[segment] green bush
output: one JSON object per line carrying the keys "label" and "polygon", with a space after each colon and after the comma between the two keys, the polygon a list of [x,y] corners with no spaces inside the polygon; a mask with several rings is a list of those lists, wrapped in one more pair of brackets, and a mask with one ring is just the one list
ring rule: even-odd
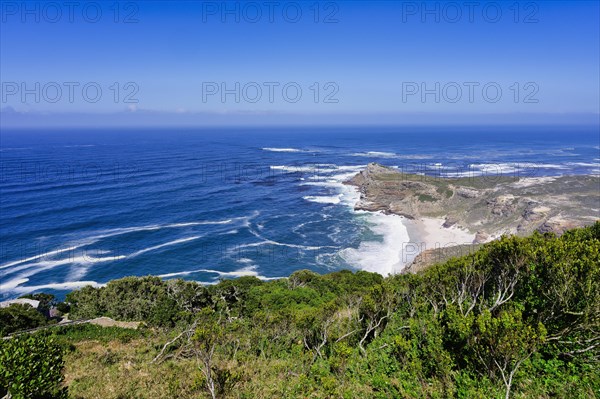
{"label": "green bush", "polygon": [[[287,279],[264,282],[252,277],[224,281],[209,287],[179,280],[163,281],[154,277],[128,278],[111,282],[104,288],[87,288],[68,294],[73,314],[83,317],[109,316],[117,319],[145,321],[152,325],[183,327],[186,322],[195,327],[193,338],[174,342],[168,358],[194,353],[201,361],[204,378],[198,380],[215,397],[226,392],[236,392],[235,397],[366,397],[381,398],[562,397],[583,398],[600,396],[600,335],[600,221],[592,226],[567,232],[559,237],[549,234],[534,234],[529,237],[507,237],[482,245],[476,252],[435,265],[417,274],[396,275],[385,279],[376,273],[340,271],[323,276],[305,269],[294,273]],[[104,333],[78,326],[63,336],[76,340],[87,336],[95,340]],[[119,361],[110,354],[104,362]],[[252,368],[243,368],[240,364],[253,364]]]}
{"label": "green bush", "polygon": [[5,308],[0,308],[0,336],[5,336],[18,331],[39,327],[48,324],[48,320],[38,311],[27,304],[13,304]]}
{"label": "green bush", "polygon": [[8,392],[16,399],[67,399],[67,388],[61,387],[63,379],[62,371],[64,364],[62,347],[56,343],[53,338],[38,334],[32,335],[26,334],[0,342],[0,394],[4,395]]}

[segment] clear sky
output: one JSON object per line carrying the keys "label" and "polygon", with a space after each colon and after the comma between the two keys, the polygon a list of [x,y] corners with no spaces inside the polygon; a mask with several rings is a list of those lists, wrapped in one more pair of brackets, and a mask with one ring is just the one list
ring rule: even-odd
{"label": "clear sky", "polygon": [[79,2],[75,7],[66,2],[1,1],[0,67],[2,86],[1,101],[3,126],[29,122],[42,114],[55,120],[97,123],[98,114],[119,114],[119,118],[142,124],[158,120],[221,123],[243,123],[251,118],[291,123],[311,117],[321,121],[402,122],[430,122],[452,120],[554,122],[597,123],[600,106],[600,10],[598,1],[453,2],[351,1],[295,2],[279,1],[235,2],[167,1]]}

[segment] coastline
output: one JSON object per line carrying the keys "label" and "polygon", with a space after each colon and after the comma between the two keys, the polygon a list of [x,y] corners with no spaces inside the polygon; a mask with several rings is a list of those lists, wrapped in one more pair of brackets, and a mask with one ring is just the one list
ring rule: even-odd
{"label": "coastline", "polygon": [[406,241],[401,250],[401,263],[395,268],[384,272],[396,273],[401,272],[413,263],[422,265],[472,252],[473,248],[506,234],[525,236],[537,231],[544,233],[549,232],[559,235],[569,229],[589,225],[597,219],[597,190],[598,178],[587,175],[569,175],[518,179],[501,175],[494,179],[486,177],[460,178],[425,178],[421,175],[405,173],[395,168],[370,162],[366,168],[344,183],[355,187],[360,196],[354,206],[354,210],[402,217],[408,233]]}
{"label": "coastline", "polygon": [[362,241],[358,248],[346,248],[339,253],[348,263],[367,271],[376,272],[384,276],[402,273],[409,270],[414,260],[422,253],[437,249],[442,249],[466,245],[473,245],[476,235],[465,228],[454,226],[444,227],[446,216],[412,218],[380,210],[365,210],[361,206],[363,198],[359,185],[347,183],[355,178],[357,174],[350,174],[338,175],[338,180],[343,186],[341,194],[345,199],[342,203],[351,207],[353,213],[357,215],[364,214],[370,215],[370,222],[375,225],[369,229],[374,233],[382,235],[384,239],[380,242],[372,241]]}
{"label": "coastline", "polygon": [[448,227],[443,226],[446,221],[445,218],[423,217],[419,219],[409,219],[405,218],[408,231],[411,242],[419,243],[422,251],[459,245],[472,244],[475,238],[476,234],[470,232],[466,229],[454,226]]}
{"label": "coastline", "polygon": [[357,248],[346,248],[340,251],[340,255],[351,265],[370,272],[376,272],[384,276],[402,273],[407,271],[417,256],[428,250],[453,247],[466,244],[471,245],[477,235],[470,232],[466,229],[454,226],[444,227],[445,217],[424,217],[413,219],[387,212],[357,209],[361,199],[361,193],[358,186],[344,183],[356,175],[351,173],[337,176],[342,188],[340,195],[343,200],[340,202],[350,207],[355,215],[370,215],[369,222],[374,225],[369,229],[374,233],[383,236],[382,242],[364,240]]}

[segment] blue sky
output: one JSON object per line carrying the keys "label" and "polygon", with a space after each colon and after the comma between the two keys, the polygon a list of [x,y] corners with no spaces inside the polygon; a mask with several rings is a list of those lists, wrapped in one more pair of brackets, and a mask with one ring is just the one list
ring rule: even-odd
{"label": "blue sky", "polygon": [[566,123],[598,122],[599,88],[600,9],[597,1],[480,2],[472,9],[465,2],[367,2],[357,1],[317,2],[222,2],[176,1],[120,2],[116,10],[113,2],[81,2],[71,11],[63,2],[2,2],[0,48],[3,120],[25,123],[42,114],[61,120],[93,121],[91,114],[127,114],[133,124],[161,119],[168,120],[241,122],[251,119],[303,120],[308,115],[316,120],[407,121],[479,120],[506,120],[540,122],[562,120]]}

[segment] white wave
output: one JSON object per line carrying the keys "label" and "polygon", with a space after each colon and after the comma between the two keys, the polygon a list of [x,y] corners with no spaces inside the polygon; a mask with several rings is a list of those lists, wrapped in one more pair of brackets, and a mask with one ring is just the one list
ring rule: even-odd
{"label": "white wave", "polygon": [[[441,177],[471,177],[487,175],[486,176],[492,175],[494,176],[517,175],[526,174],[530,171],[537,169],[552,169],[561,170],[568,169],[568,166],[560,164],[539,163],[525,162],[519,162],[515,163],[487,163],[471,164],[467,167],[463,169],[458,168],[454,171],[450,171],[441,173]],[[434,166],[433,169],[453,169],[440,166]]]}
{"label": "white wave", "polygon": [[312,152],[314,151],[305,150],[294,148],[288,148],[268,147],[264,147],[266,148],[262,148],[262,150],[272,152],[280,152],[297,153],[308,152]]}
{"label": "white wave", "polygon": [[340,203],[340,200],[341,194],[334,196],[304,196],[303,199],[307,201],[312,202],[324,204],[336,204]]}
{"label": "white wave", "polygon": [[[66,258],[53,260],[47,260],[30,263],[26,263],[3,272],[3,275],[12,274],[22,270],[36,268],[34,272],[27,274],[28,276],[39,273],[39,272],[53,268],[57,266],[71,264],[81,264],[79,265],[107,262],[123,259],[127,256],[119,255],[104,257],[94,257],[85,252],[84,252],[76,256],[74,255]],[[97,253],[95,250],[93,253]]]}
{"label": "white wave", "polygon": [[148,231],[155,231],[167,228],[177,228],[190,227],[204,225],[220,225],[229,224],[236,220],[245,220],[246,224],[251,218],[256,216],[256,211],[254,215],[230,219],[213,221],[203,221],[180,223],[175,223],[159,225],[148,225],[120,228],[100,230],[93,235],[82,239],[75,245],[50,251],[30,257],[10,262],[0,265],[0,269],[5,269],[10,267],[44,258],[49,258],[62,253],[72,251],[93,244],[102,239],[135,232]]}
{"label": "white wave", "polygon": [[326,163],[316,163],[315,166],[326,169],[336,169],[338,166],[336,164]]}
{"label": "white wave", "polygon": [[281,246],[300,249],[305,250],[317,251],[326,248],[331,248],[335,249],[338,247],[330,246],[313,246],[296,244],[282,243],[271,240],[267,240],[259,242],[244,244],[242,244],[236,247],[236,249],[261,246],[266,245],[270,245]]}
{"label": "white wave", "polygon": [[217,270],[211,269],[199,269],[187,271],[177,272],[165,274],[156,276],[162,278],[167,278],[181,276],[187,276],[192,274],[201,273],[209,273],[216,274],[220,277],[231,277],[235,278],[239,277],[250,276],[256,277],[262,280],[270,280],[279,279],[283,277],[266,277],[259,274],[256,270],[257,267],[255,265],[251,265],[231,272],[225,272]]}
{"label": "white wave", "polygon": [[85,245],[86,244],[78,245],[46,252],[42,254],[34,256],[28,258],[7,263],[0,266],[0,269],[4,269],[16,265],[29,262],[46,257],[51,257],[51,256],[70,251],[77,249]]}
{"label": "white wave", "polygon": [[335,168],[332,168],[333,171],[353,171],[357,172],[367,167],[367,165],[345,165],[339,166],[335,165]]}
{"label": "white wave", "polygon": [[351,154],[351,156],[360,157],[369,157],[388,158],[393,158],[397,157],[397,154],[389,152],[375,151],[369,151],[367,152],[363,152],[355,153]]}
{"label": "white wave", "polygon": [[200,270],[196,270],[177,272],[169,273],[158,275],[157,276],[157,277],[162,278],[168,278],[182,276],[186,276],[202,271],[201,268]]}
{"label": "white wave", "polygon": [[[190,222],[184,223],[180,223],[168,224],[160,227],[163,228],[173,228],[186,227],[204,225],[219,225],[228,224],[232,223],[233,219],[226,219],[228,220],[214,221]],[[240,219],[242,218],[238,218],[236,219]]]}
{"label": "white wave", "polygon": [[30,280],[27,278],[16,278],[18,279],[14,279],[4,282],[0,283],[0,292],[8,292],[13,290],[18,286],[28,282]]}
{"label": "white wave", "polygon": [[161,244],[146,248],[135,252],[127,256],[128,258],[132,258],[151,251],[170,246],[172,246],[191,241],[196,240],[204,236],[191,236],[193,237],[189,237],[175,240]]}
{"label": "white wave", "polygon": [[14,278],[2,284],[0,291],[4,290],[4,286],[20,285],[19,281],[24,279],[28,280],[28,278],[39,273],[64,265],[79,265],[88,266],[95,263],[107,262],[126,258],[124,255],[96,258],[85,254],[77,256],[56,260],[44,261],[26,264],[14,269],[7,271],[4,275],[10,274],[27,268],[28,270],[18,275]]}
{"label": "white wave", "polygon": [[278,170],[290,173],[302,173],[304,172],[313,173],[321,171],[322,173],[323,169],[324,168],[318,168],[320,167],[314,165],[304,166],[277,165],[273,165],[269,168],[273,170]]}
{"label": "white wave", "polygon": [[[147,231],[154,231],[164,229],[189,227],[205,225],[221,225],[233,223],[233,219],[225,219],[227,220],[209,221],[202,221],[178,223],[147,225],[110,229],[102,230],[98,231],[99,234],[89,237],[92,239],[100,239],[129,233]],[[244,219],[242,217],[234,219]]]}
{"label": "white wave", "polygon": [[19,293],[27,293],[35,291],[45,290],[49,289],[60,290],[71,290],[86,287],[84,286],[101,287],[107,285],[95,282],[97,281],[67,281],[69,282],[57,283],[52,283],[40,285],[30,286],[19,286],[13,289],[12,288],[12,292]]}
{"label": "white wave", "polygon": [[520,170],[524,168],[532,168],[555,169],[564,169],[568,168],[564,165],[558,164],[536,163],[532,162],[516,162],[514,163],[492,163],[470,164],[469,167],[481,170],[490,171],[516,171]]}
{"label": "white wave", "polygon": [[[320,250],[324,248],[332,248],[337,249],[337,247],[331,246],[315,246],[295,244],[283,243],[271,240],[266,238],[262,236],[251,228],[249,228],[249,232],[262,241],[258,242],[243,244],[236,246],[236,251],[242,248],[255,247],[266,245],[282,246],[287,247],[313,251]],[[232,251],[230,248],[230,255]]]}
{"label": "white wave", "polygon": [[301,185],[305,185],[322,187],[326,187],[333,188],[338,186],[339,182],[335,180],[327,180],[325,181],[310,181],[302,182]]}
{"label": "white wave", "polygon": [[578,162],[568,162],[570,163],[566,163],[571,166],[588,167],[600,167],[600,163],[596,163]]}
{"label": "white wave", "polygon": [[358,248],[347,248],[339,251],[339,256],[349,264],[360,269],[372,272],[376,272],[384,276],[396,273],[402,270],[413,259],[406,256],[406,247],[410,242],[410,240],[406,226],[402,223],[404,218],[396,215],[386,215],[379,213],[367,213],[368,221],[373,224],[370,229],[378,235],[382,236],[382,241],[364,241],[360,243]]}

